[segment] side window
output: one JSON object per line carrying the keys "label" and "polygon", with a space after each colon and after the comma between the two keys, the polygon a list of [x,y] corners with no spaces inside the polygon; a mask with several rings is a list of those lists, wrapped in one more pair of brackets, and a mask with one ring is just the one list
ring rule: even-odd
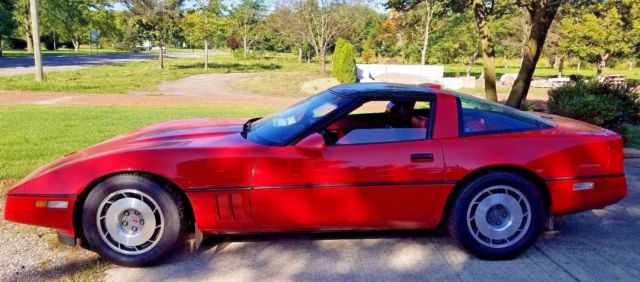
{"label": "side window", "polygon": [[332,124],[327,127],[323,132],[328,145],[337,145],[360,144],[405,141],[426,139],[429,128],[429,119],[431,115],[431,102],[425,101],[388,100],[386,101],[370,101],[365,103],[350,113],[340,118]]}
{"label": "side window", "polygon": [[492,103],[473,97],[459,95],[461,114],[461,128],[462,134],[477,134],[497,132],[519,131],[543,128],[547,128],[551,126],[539,118],[521,111],[496,103]]}

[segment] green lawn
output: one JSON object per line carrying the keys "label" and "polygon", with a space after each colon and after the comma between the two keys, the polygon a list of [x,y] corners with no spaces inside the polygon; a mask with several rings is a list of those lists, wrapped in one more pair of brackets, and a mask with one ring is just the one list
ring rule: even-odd
{"label": "green lawn", "polygon": [[27,105],[13,105],[9,106],[0,106],[0,173],[0,195],[4,195],[5,190],[11,185],[39,166],[66,154],[102,141],[121,133],[145,125],[165,120],[193,117],[241,117],[262,116],[275,110],[267,105],[263,108],[247,109],[217,107],[213,108],[189,108],[185,107],[175,108],[144,106],[49,106]]}
{"label": "green lawn", "polygon": [[125,93],[133,91],[152,91],[156,90],[161,81],[181,79],[195,74],[210,73],[245,72],[255,72],[276,70],[281,71],[308,71],[317,69],[316,64],[298,64],[293,58],[278,56],[266,56],[260,59],[237,60],[230,56],[211,57],[209,63],[209,71],[205,72],[203,68],[204,64],[201,59],[165,59],[165,70],[160,70],[155,60],[133,62],[108,65],[72,71],[49,72],[45,74],[45,83],[35,83],[32,74],[4,77],[0,77],[0,89],[7,90],[42,91],[94,93]]}

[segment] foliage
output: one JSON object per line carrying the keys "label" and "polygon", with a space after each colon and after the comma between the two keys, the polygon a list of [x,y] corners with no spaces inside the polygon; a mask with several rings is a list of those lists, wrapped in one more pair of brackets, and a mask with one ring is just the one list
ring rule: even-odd
{"label": "foliage", "polygon": [[258,40],[259,36],[261,35],[260,30],[260,23],[266,11],[266,7],[263,0],[242,0],[238,5],[231,10],[229,17],[230,26],[236,36],[240,38],[243,49],[245,54],[249,52],[253,43]]}
{"label": "foliage", "polygon": [[632,122],[637,120],[639,111],[639,99],[638,94],[633,92],[630,88],[609,86],[598,82],[580,82],[573,85],[566,85],[549,91],[549,96],[548,107],[550,113],[556,114],[580,120],[600,126],[612,129],[616,129],[626,122]]}
{"label": "foliage", "polygon": [[7,46],[5,46],[9,48],[12,49],[24,50],[23,49],[27,48],[27,43],[25,40],[17,38],[10,38],[6,40]]}
{"label": "foliage", "polygon": [[43,33],[55,32],[61,36],[72,41],[75,50],[79,50],[81,37],[88,35],[91,20],[90,17],[90,6],[88,1],[82,0],[75,0],[57,1],[49,0],[43,1],[42,10],[43,8],[42,17]]}
{"label": "foliage", "polygon": [[621,136],[626,146],[635,148],[640,149],[640,126],[627,123],[624,123],[619,127],[617,131]]}
{"label": "foliage", "polygon": [[16,28],[16,24],[12,16],[13,4],[11,0],[0,0],[0,56],[2,56],[3,41],[7,36],[12,36]]}
{"label": "foliage", "polygon": [[602,74],[605,64],[610,57],[615,57],[622,56],[630,52],[633,45],[638,40],[631,33],[634,28],[633,17],[638,18],[640,15],[628,14],[626,11],[639,8],[640,4],[635,1],[606,1],[599,3],[591,3],[591,5],[579,6],[571,10],[569,14],[560,22],[560,46],[571,55],[586,60],[598,63],[598,75]]}
{"label": "foliage", "polygon": [[337,78],[339,82],[344,83],[352,83],[356,81],[356,69],[354,47],[351,43],[341,38],[338,38],[335,48],[333,56],[333,63],[332,74]]}

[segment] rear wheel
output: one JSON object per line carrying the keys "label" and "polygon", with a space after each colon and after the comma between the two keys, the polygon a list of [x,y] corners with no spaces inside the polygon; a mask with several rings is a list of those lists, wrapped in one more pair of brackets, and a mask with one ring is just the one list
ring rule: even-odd
{"label": "rear wheel", "polygon": [[117,264],[128,266],[144,266],[154,264],[166,257],[176,246],[180,237],[181,229],[181,212],[177,204],[180,200],[170,190],[163,185],[143,176],[134,174],[125,174],[109,178],[99,184],[89,193],[83,207],[82,224],[85,236],[91,248],[101,255]]}
{"label": "rear wheel", "polygon": [[481,176],[467,183],[454,201],[450,211],[448,222],[448,228],[451,234],[471,253],[479,257],[489,259],[504,259],[516,256],[528,249],[535,241],[542,227],[544,207],[538,188],[532,181],[520,175],[506,172],[496,172]]}

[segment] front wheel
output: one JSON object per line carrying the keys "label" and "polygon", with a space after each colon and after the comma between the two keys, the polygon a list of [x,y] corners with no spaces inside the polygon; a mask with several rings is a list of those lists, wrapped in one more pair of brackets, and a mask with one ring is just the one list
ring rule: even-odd
{"label": "front wheel", "polygon": [[525,251],[535,242],[543,224],[544,207],[538,187],[530,180],[520,175],[504,172],[496,172],[481,176],[467,183],[454,201],[450,211],[448,222],[448,228],[452,236],[456,238],[467,251],[479,257],[487,259],[507,259],[518,255]]}
{"label": "front wheel", "polygon": [[177,244],[181,233],[180,210],[175,202],[180,199],[163,185],[143,176],[134,174],[125,174],[109,178],[99,184],[89,193],[83,207],[82,224],[85,237],[91,248],[104,257],[117,264],[127,266],[145,266],[157,263],[170,253]]}

